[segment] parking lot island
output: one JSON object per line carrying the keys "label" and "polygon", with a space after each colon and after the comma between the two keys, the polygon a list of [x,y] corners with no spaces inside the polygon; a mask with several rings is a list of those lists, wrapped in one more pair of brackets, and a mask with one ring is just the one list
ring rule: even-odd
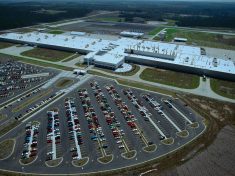
{"label": "parking lot island", "polygon": [[0,144],[0,160],[4,160],[10,157],[12,154],[14,150],[16,141],[15,139],[9,139],[2,141]]}

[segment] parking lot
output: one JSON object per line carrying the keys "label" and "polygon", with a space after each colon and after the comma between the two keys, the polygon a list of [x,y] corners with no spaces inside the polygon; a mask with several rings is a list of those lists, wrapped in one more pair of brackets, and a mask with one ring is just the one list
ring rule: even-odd
{"label": "parking lot", "polygon": [[57,71],[49,69],[39,67],[30,65],[15,61],[10,58],[4,57],[1,56],[0,69],[0,80],[1,84],[0,91],[0,103],[2,106],[2,103],[22,93],[31,89],[40,84],[53,77],[57,72]]}
{"label": "parking lot", "polygon": [[[92,77],[76,89],[54,103],[47,108],[20,125],[17,130],[12,131],[1,139],[1,141],[7,138],[17,138],[16,147],[11,157],[0,162],[1,168],[23,172],[57,174],[63,174],[93,172],[107,170],[124,167],[136,164],[159,157],[180,147],[194,138],[198,135],[205,129],[201,117],[193,112],[190,107],[186,106],[179,100],[163,95],[118,85],[113,81],[96,77]],[[31,133],[25,131],[25,124],[35,121],[41,122],[37,132],[37,158],[31,163],[27,165],[22,169],[22,164],[17,161],[21,159],[24,149],[24,144],[26,139],[31,143]],[[59,167],[52,167],[48,166],[48,161],[55,161],[61,159],[58,163]],[[30,137],[25,139],[25,132]],[[10,162],[15,163],[9,167]]]}

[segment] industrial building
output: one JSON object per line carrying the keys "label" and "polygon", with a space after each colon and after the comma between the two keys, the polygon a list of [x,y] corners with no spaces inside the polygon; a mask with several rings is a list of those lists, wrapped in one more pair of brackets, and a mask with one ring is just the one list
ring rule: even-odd
{"label": "industrial building", "polygon": [[61,50],[65,50],[78,52],[86,54],[84,60],[90,64],[102,67],[106,67],[111,69],[115,69],[121,66],[125,62],[130,62],[162,68],[202,75],[231,80],[235,81],[235,66],[233,61],[226,59],[209,57],[204,55],[202,55],[201,48],[197,47],[177,44],[152,41],[122,37],[116,40],[103,40],[101,34],[99,38],[92,38],[85,35],[76,35],[62,34],[58,35],[36,32],[22,34],[18,33],[8,33],[0,35],[0,40],[9,41],[9,42],[29,44],[29,45],[50,48]]}

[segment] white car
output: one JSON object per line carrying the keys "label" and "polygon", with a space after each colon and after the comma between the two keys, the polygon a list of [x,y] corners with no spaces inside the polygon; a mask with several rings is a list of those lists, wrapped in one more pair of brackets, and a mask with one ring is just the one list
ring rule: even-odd
{"label": "white car", "polygon": [[124,145],[121,145],[117,147],[120,149],[124,148]]}

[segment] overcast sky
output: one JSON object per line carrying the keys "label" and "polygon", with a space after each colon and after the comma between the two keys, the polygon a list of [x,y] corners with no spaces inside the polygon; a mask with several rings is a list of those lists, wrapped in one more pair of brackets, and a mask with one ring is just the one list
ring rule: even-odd
{"label": "overcast sky", "polygon": [[[182,1],[195,2],[199,1],[201,2],[205,1],[204,2],[206,1],[215,2],[235,2],[235,0],[143,0],[146,1]],[[0,0],[1,1],[7,1],[5,2],[9,1],[13,2],[28,1],[37,1],[41,2],[39,1],[45,1],[43,2],[48,1],[75,1],[79,2],[79,0]],[[142,0],[118,0],[121,1],[144,1]],[[104,1],[115,1],[113,0],[101,0]],[[95,1],[100,1],[98,0],[92,0]],[[83,1],[85,0],[81,0]]]}

